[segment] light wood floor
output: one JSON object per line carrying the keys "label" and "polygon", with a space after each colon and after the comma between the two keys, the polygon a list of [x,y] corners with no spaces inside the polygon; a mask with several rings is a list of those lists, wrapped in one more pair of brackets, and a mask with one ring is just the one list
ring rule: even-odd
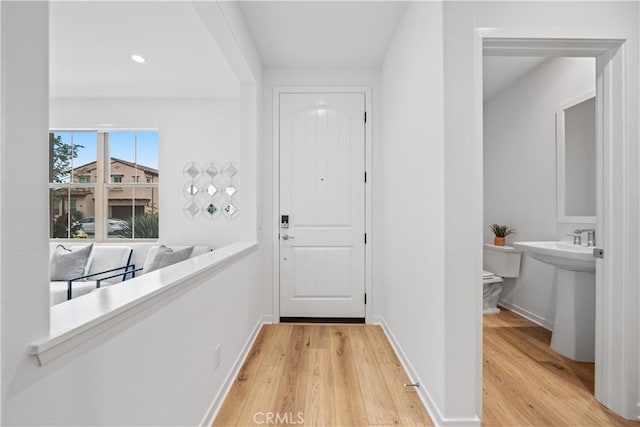
{"label": "light wood floor", "polygon": [[269,412],[285,417],[291,424],[321,426],[352,426],[387,425],[432,426],[431,422],[415,391],[403,385],[409,381],[380,326],[366,325],[277,324],[263,327],[228,396],[213,426],[275,425],[264,423]]}
{"label": "light wood floor", "polygon": [[507,310],[503,310],[499,315],[484,315],[483,426],[629,426],[640,427],[640,423],[624,420],[598,403],[593,396],[594,380],[594,364],[574,362],[552,351],[549,345],[552,333]]}
{"label": "light wood floor", "polygon": [[[301,425],[297,413],[301,411],[304,425],[327,426],[403,425],[408,426],[433,425],[415,391],[402,385],[409,381],[381,328],[369,325],[317,325],[280,324],[263,326],[213,426],[235,426],[287,424],[266,421],[267,413],[279,414],[292,424]],[[627,426],[640,427],[640,423],[624,420],[598,403],[593,396],[594,364],[574,362],[553,352],[550,347],[550,332],[504,309],[499,315],[484,316],[483,426]]]}

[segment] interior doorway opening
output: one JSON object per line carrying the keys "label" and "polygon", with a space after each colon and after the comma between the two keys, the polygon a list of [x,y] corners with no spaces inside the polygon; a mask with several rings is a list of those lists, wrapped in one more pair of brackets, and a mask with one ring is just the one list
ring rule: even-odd
{"label": "interior doorway opening", "polygon": [[[631,315],[619,295],[628,284],[616,277],[629,264],[620,251],[624,242],[612,240],[612,231],[616,220],[624,217],[623,194],[611,191],[616,182],[625,178],[611,173],[622,161],[618,153],[622,151],[625,131],[624,116],[625,109],[624,94],[625,81],[623,71],[624,59],[620,47],[624,44],[623,40],[584,39],[524,38],[503,32],[496,37],[497,32],[478,33],[476,63],[478,70],[482,69],[482,56],[559,57],[595,57],[596,69],[596,163],[595,172],[596,212],[595,233],[598,238],[597,247],[608,255],[602,259],[595,259],[595,354],[594,395],[597,400],[617,413],[628,418],[633,417],[626,399],[632,391],[623,377],[625,370],[615,367],[616,352],[625,352],[625,343],[634,338],[629,336],[612,336],[610,327],[614,324],[623,324],[631,319]],[[481,84],[476,91],[478,109],[477,123],[482,123],[483,113]],[[482,125],[475,128],[477,140],[483,142]],[[482,73],[478,71],[477,83],[481,80]],[[631,361],[625,358],[627,364]]]}

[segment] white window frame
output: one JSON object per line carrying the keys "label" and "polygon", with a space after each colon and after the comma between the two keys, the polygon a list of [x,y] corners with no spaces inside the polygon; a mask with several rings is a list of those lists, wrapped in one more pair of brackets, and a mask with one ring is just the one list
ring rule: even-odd
{"label": "white window frame", "polygon": [[[97,132],[96,181],[92,183],[49,183],[49,189],[57,189],[92,188],[95,196],[95,205],[94,222],[95,226],[93,238],[87,240],[100,243],[109,242],[157,242],[159,238],[130,238],[126,239],[120,238],[109,238],[107,230],[108,208],[107,198],[110,190],[115,189],[132,188],[132,200],[135,200],[135,187],[159,189],[159,182],[148,183],[144,182],[128,182],[111,183],[109,134],[117,132],[158,132],[158,129],[64,129],[50,129],[49,133],[57,133],[68,132],[72,134],[83,132]],[[67,241],[76,242],[86,240],[68,237],[64,238],[49,237],[50,241]],[[69,230],[71,227],[70,214],[67,219]],[[137,164],[137,151],[133,162]]]}

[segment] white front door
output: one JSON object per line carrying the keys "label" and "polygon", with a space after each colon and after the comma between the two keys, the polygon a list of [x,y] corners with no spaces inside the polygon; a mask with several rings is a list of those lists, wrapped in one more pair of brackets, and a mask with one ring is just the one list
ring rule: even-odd
{"label": "white front door", "polygon": [[[280,175],[280,317],[364,318],[365,310],[365,93],[283,93],[279,95]],[[288,222],[288,228],[283,227],[283,215]]]}

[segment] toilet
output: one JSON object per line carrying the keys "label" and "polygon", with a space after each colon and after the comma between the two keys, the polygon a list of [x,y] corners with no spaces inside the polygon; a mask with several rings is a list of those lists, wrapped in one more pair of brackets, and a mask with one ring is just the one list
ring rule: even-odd
{"label": "toilet", "polygon": [[483,283],[483,314],[497,314],[501,311],[497,306],[502,290],[503,278],[517,278],[519,274],[521,257],[521,251],[511,246],[497,246],[485,243],[483,246],[483,271],[482,275]]}

